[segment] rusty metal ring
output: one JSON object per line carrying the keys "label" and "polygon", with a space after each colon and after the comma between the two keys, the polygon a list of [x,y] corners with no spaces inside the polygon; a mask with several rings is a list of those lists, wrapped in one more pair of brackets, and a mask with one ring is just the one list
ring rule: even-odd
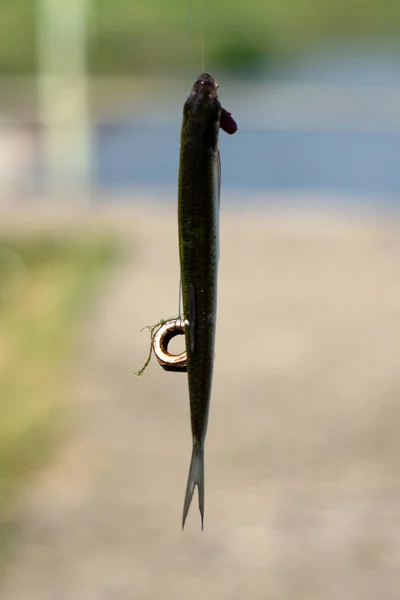
{"label": "rusty metal ring", "polygon": [[184,322],[182,319],[176,319],[164,323],[156,332],[152,338],[152,348],[157,359],[162,368],[169,371],[187,372],[187,355],[186,351],[178,355],[174,355],[168,352],[168,345],[171,340],[178,335],[185,335]]}

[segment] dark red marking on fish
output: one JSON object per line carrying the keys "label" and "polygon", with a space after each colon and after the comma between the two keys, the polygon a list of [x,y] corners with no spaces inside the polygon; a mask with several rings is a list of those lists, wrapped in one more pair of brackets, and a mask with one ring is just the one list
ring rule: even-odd
{"label": "dark red marking on fish", "polygon": [[238,127],[235,121],[232,117],[230,113],[223,108],[221,108],[220,124],[220,128],[228,134],[231,135],[235,133],[237,131]]}

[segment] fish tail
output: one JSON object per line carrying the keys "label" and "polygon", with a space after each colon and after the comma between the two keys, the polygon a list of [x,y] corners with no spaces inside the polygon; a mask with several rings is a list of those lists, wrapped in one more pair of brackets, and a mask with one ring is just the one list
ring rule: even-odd
{"label": "fish tail", "polygon": [[199,508],[201,516],[201,525],[203,531],[204,509],[204,445],[194,443],[193,447],[191,460],[187,484],[185,496],[182,523],[182,529],[184,529],[186,519],[191,503],[195,487],[198,487]]}

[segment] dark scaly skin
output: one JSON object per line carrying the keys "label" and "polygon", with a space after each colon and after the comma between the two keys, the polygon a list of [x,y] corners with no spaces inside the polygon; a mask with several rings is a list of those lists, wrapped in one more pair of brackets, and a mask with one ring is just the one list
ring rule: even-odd
{"label": "dark scaly skin", "polygon": [[219,234],[219,168],[218,137],[220,124],[221,108],[217,95],[217,87],[211,75],[203,74],[197,80],[184,106],[181,141],[178,193],[178,207],[179,239],[183,306],[185,329],[193,451],[186,493],[183,517],[183,527],[187,515],[195,486],[199,488],[199,505],[203,527],[204,504],[204,441],[206,436],[213,372],[217,301],[217,278]]}

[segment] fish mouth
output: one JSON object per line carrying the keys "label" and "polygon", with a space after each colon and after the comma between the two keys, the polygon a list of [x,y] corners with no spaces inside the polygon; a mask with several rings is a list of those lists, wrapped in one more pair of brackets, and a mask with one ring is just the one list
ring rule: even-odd
{"label": "fish mouth", "polygon": [[212,100],[217,99],[217,90],[219,86],[212,76],[206,73],[202,73],[197,79],[192,88],[191,95],[199,99],[204,99],[208,98]]}

